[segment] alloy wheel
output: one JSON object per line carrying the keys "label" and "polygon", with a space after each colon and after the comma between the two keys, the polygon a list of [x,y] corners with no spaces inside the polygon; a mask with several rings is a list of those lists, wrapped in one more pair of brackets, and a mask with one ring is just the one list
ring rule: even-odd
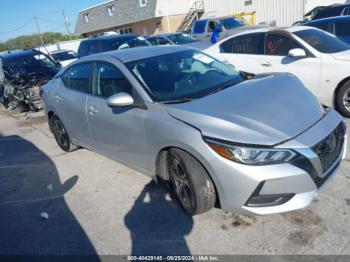
{"label": "alloy wheel", "polygon": [[169,166],[172,179],[173,183],[174,189],[182,205],[183,205],[185,209],[189,209],[193,208],[194,204],[192,191],[190,185],[189,186],[188,176],[186,172],[186,170],[181,160],[177,159],[175,156],[171,156],[169,161],[170,166]]}
{"label": "alloy wheel", "polygon": [[67,133],[62,123],[58,118],[54,118],[52,122],[53,132],[56,139],[61,148],[65,148],[69,146],[69,138]]}
{"label": "alloy wheel", "polygon": [[350,112],[350,88],[348,88],[344,94],[343,99],[343,103],[346,109]]}

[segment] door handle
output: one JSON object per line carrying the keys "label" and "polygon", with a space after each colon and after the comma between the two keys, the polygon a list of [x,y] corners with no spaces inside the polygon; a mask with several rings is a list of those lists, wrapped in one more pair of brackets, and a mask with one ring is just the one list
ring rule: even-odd
{"label": "door handle", "polygon": [[63,98],[57,95],[54,96],[54,97],[57,102],[61,102],[63,99]]}
{"label": "door handle", "polygon": [[261,64],[262,66],[267,67],[271,67],[272,65],[272,63],[270,62],[265,62]]}
{"label": "door handle", "polygon": [[89,107],[89,113],[92,115],[94,115],[98,113],[99,112],[94,106],[90,106],[92,107]]}

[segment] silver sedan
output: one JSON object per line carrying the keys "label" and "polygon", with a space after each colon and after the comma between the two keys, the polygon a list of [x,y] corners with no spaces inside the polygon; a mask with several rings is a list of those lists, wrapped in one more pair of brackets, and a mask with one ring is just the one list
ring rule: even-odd
{"label": "silver sedan", "polygon": [[67,152],[82,147],[95,151],[133,168],[153,178],[159,183],[170,183],[184,209],[191,215],[203,213],[216,206],[228,211],[259,214],[269,214],[288,211],[306,207],[333,176],[345,154],[346,128],[341,116],[332,109],[322,107],[317,100],[296,77],[288,74],[268,74],[249,77],[205,54],[191,48],[176,46],[162,46],[116,51],[94,55],[80,59],[61,71],[56,77],[43,88],[43,101],[50,127],[59,146]]}

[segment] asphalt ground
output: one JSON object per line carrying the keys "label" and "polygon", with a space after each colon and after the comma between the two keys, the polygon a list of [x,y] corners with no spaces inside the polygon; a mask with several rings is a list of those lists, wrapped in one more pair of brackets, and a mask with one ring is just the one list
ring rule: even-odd
{"label": "asphalt ground", "polygon": [[[350,160],[349,155],[335,177],[317,197],[309,207],[302,210],[281,214],[265,216],[245,216],[224,212],[218,209],[213,209],[208,213],[190,218],[168,193],[154,184],[149,178],[120,164],[88,150],[82,149],[68,154],[59,149],[49,130],[42,113],[28,114],[0,111],[0,255],[135,255],[139,254],[146,255],[228,255],[232,254],[249,255],[294,255],[298,254],[317,255],[350,255]],[[41,218],[47,214],[48,218]]]}

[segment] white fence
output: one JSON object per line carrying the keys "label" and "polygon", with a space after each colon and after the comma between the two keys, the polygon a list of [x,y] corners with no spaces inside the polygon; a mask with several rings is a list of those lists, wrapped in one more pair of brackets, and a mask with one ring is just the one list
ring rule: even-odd
{"label": "white fence", "polygon": [[78,39],[80,40],[73,40],[61,42],[59,42],[52,44],[46,45],[44,49],[43,45],[35,49],[39,50],[44,53],[51,52],[61,50],[72,50],[76,52],[78,50],[80,43],[83,39]]}

